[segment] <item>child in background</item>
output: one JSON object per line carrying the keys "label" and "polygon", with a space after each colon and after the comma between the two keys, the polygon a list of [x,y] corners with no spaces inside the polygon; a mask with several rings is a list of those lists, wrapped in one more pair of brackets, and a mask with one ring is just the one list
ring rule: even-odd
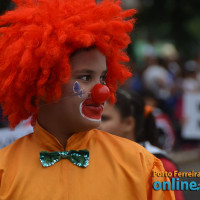
{"label": "child in background", "polygon": [[[145,106],[144,102],[142,98],[139,94],[135,93],[129,93],[127,90],[119,89],[116,93],[117,101],[114,106],[107,103],[105,106],[102,116],[102,121],[100,127],[101,130],[109,132],[109,133],[135,141],[140,144],[162,161],[164,167],[166,171],[170,172],[177,171],[176,165],[168,158],[166,151],[159,148],[159,144],[158,140],[159,136],[156,126],[154,117],[152,113],[153,108],[149,106]],[[182,191],[175,191],[176,200],[182,200],[184,199]]]}
{"label": "child in background", "polygon": [[128,140],[119,138],[113,135],[96,129],[100,123],[105,101],[114,102],[117,85],[121,84],[132,74],[122,63],[129,60],[124,50],[130,41],[129,33],[133,27],[134,20],[129,18],[135,13],[135,10],[122,11],[118,1],[108,0],[97,3],[93,0],[15,0],[17,6],[15,10],[7,13],[0,18],[0,81],[1,85],[0,92],[0,99],[4,112],[8,117],[11,127],[15,127],[19,122],[31,116],[34,127],[34,132],[17,140],[0,151],[0,199],[13,200],[41,200],[45,199],[64,200],[92,200],[96,199],[107,200],[113,199],[118,200],[133,199],[137,200],[154,199],[175,199],[172,191],[153,190],[152,185],[155,181],[168,181],[165,177],[152,177],[152,170],[160,172],[165,171],[160,161],[142,147]]}

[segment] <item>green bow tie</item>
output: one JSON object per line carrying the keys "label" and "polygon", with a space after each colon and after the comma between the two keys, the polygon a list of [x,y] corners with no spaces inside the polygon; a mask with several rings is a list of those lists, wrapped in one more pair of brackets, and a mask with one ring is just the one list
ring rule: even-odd
{"label": "green bow tie", "polygon": [[89,152],[86,148],[85,150],[78,150],[80,151],[72,150],[60,152],[56,151],[57,152],[48,152],[44,151],[40,152],[40,160],[43,167],[48,167],[55,164],[57,162],[64,158],[68,159],[74,164],[80,167],[87,167],[89,162]]}

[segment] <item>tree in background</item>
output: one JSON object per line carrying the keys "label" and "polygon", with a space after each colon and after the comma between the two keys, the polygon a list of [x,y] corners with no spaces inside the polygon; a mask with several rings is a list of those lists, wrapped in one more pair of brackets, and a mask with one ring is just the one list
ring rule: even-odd
{"label": "tree in background", "polygon": [[145,37],[149,37],[158,39],[163,40],[169,40],[174,43],[179,52],[182,57],[187,58],[191,58],[196,57],[200,50],[200,15],[199,9],[200,7],[200,0],[161,0],[142,0],[137,17],[138,19],[136,32],[137,38]]}

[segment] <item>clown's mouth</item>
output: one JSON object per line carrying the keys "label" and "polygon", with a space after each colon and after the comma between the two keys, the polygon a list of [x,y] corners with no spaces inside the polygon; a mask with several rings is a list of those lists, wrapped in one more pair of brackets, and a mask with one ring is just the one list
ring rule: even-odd
{"label": "clown's mouth", "polygon": [[83,117],[90,120],[95,121],[99,121],[101,120],[101,116],[104,108],[104,104],[100,104],[96,103],[90,99],[86,99],[85,101],[80,104],[80,112]]}

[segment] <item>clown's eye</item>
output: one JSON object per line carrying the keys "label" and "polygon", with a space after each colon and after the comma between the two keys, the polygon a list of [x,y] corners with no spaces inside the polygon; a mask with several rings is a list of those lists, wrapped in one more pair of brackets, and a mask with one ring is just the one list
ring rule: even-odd
{"label": "clown's eye", "polygon": [[90,81],[91,79],[91,75],[83,75],[78,78],[85,81]]}
{"label": "clown's eye", "polygon": [[106,75],[104,75],[100,77],[100,83],[105,85],[106,84],[105,79],[106,81]]}

